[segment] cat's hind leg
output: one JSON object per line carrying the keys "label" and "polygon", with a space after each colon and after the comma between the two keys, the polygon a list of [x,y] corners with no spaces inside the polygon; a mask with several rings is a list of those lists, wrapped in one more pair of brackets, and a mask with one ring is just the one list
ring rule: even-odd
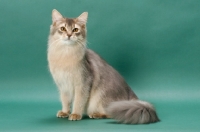
{"label": "cat's hind leg", "polygon": [[96,113],[92,113],[94,114],[90,114],[89,117],[91,118],[98,119],[105,118],[109,118],[106,114]]}
{"label": "cat's hind leg", "polygon": [[97,119],[105,118],[109,118],[105,111],[101,101],[100,99],[100,95],[96,94],[95,96],[92,96],[92,99],[91,97],[88,104],[87,113],[90,118]]}

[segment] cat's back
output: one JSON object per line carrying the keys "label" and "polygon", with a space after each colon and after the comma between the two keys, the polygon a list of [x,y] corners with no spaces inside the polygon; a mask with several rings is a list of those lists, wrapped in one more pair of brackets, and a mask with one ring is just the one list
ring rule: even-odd
{"label": "cat's back", "polygon": [[110,71],[108,72],[118,74],[116,70],[115,72],[115,69],[110,66],[104,59],[100,57],[97,53],[90,49],[87,49],[86,51],[86,55],[85,57],[87,58],[85,58],[88,64],[88,65],[92,71],[94,75],[95,74],[99,74],[100,77],[101,75],[105,77],[107,75],[104,72]]}
{"label": "cat's back", "polygon": [[91,65],[96,66],[94,65],[98,66],[96,65],[101,66],[105,66],[106,64],[105,60],[102,59],[97,53],[90,49],[86,49],[86,59]]}
{"label": "cat's back", "polygon": [[[86,51],[86,56],[87,66],[90,70],[93,77],[93,83],[92,85],[93,89],[99,89],[103,90],[104,93],[107,99],[108,98],[110,97],[113,98],[113,96],[117,96],[119,98],[124,99],[137,98],[137,97],[120,74],[111,66],[103,59],[96,53],[92,50],[88,49]],[[111,94],[113,95],[110,95]]]}
{"label": "cat's back", "polygon": [[105,79],[106,80],[111,80],[115,81],[117,80],[119,82],[125,82],[121,75],[111,66],[102,58],[95,52],[93,50],[89,49],[87,49],[86,52],[86,59],[88,68],[90,69],[92,73],[95,77],[100,78],[103,80]]}

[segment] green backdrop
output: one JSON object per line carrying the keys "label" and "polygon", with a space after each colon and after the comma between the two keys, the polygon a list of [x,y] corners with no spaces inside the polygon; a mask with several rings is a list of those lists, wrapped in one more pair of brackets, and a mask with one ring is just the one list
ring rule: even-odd
{"label": "green backdrop", "polygon": [[[113,131],[142,131],[146,132],[165,131],[175,132],[192,131],[200,131],[200,24],[200,0],[126,0],[122,1],[116,0],[39,0],[0,0],[0,131],[46,131],[50,132],[61,131]],[[161,122],[148,125],[130,125],[118,124],[112,119],[93,120],[86,117],[82,121],[73,122],[63,119],[57,119],[55,115],[57,111],[61,108],[58,92],[48,70],[47,63],[47,44],[49,29],[51,22],[51,12],[54,8],[61,12],[64,16],[73,17],[79,16],[83,11],[89,11],[88,28],[88,47],[100,54],[104,59],[121,73],[140,99],[148,101],[154,104],[158,112]]]}

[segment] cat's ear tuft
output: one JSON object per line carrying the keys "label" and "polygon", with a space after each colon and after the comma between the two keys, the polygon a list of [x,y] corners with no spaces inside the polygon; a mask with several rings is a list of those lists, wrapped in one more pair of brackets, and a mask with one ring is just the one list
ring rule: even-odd
{"label": "cat's ear tuft", "polygon": [[57,21],[62,19],[64,17],[55,9],[53,9],[52,12],[52,19],[53,23]]}
{"label": "cat's ear tuft", "polygon": [[87,23],[88,13],[89,12],[83,12],[77,19],[80,23],[85,24]]}

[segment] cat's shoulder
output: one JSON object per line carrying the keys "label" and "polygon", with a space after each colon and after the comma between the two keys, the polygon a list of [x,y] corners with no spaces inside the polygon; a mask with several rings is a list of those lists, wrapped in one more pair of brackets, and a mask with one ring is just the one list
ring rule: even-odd
{"label": "cat's shoulder", "polygon": [[95,57],[99,58],[100,57],[97,53],[90,49],[87,49],[86,52],[86,57],[89,58],[97,58]]}
{"label": "cat's shoulder", "polygon": [[86,57],[87,61],[97,63],[103,62],[104,60],[94,51],[90,49],[87,49],[86,52]]}
{"label": "cat's shoulder", "polygon": [[90,49],[86,49],[86,54],[94,54],[95,52],[94,51]]}

